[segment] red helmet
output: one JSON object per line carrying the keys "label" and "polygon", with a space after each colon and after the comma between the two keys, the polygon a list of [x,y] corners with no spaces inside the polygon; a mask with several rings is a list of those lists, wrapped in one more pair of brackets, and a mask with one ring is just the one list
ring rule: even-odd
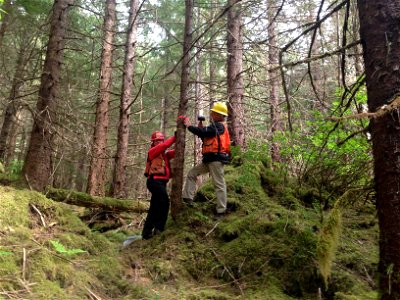
{"label": "red helmet", "polygon": [[164,140],[164,136],[163,133],[162,133],[158,131],[154,132],[153,132],[151,136],[151,140],[154,141],[160,140]]}

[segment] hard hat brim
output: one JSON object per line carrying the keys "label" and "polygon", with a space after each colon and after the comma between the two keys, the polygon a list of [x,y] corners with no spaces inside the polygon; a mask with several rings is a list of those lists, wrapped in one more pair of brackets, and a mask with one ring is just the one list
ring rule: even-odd
{"label": "hard hat brim", "polygon": [[228,116],[228,114],[224,112],[217,110],[213,108],[212,110],[211,108],[211,111],[215,112],[224,116]]}

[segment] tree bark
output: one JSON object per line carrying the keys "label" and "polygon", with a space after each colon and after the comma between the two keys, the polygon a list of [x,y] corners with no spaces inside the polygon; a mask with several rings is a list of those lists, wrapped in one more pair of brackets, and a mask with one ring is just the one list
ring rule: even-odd
{"label": "tree bark", "polygon": [[[356,41],[359,40],[360,27],[359,20],[357,13],[357,8],[358,10],[357,3],[355,2],[351,2],[351,10],[352,20],[351,27],[352,37],[352,41]],[[353,54],[355,73],[356,78],[359,78],[363,74],[365,67],[364,69],[362,58],[362,50],[360,45],[355,45],[353,48],[354,54]]]}
{"label": "tree bark", "polygon": [[[311,109],[323,110],[326,106],[325,102],[326,98],[325,83],[325,77],[323,67],[323,60],[317,60],[308,62],[308,70],[310,78],[310,82],[315,95],[315,99],[312,103]],[[323,45],[321,41],[318,37],[319,36],[318,32],[321,32],[321,28],[319,27],[313,30],[312,38],[310,47],[308,53],[309,58],[317,56]],[[311,24],[314,22],[319,22],[320,20],[321,6],[316,15],[315,10],[315,4],[311,4],[309,14],[309,23]],[[340,47],[340,42],[337,46]],[[338,66],[340,71],[340,64],[339,66]]]}
{"label": "tree bark", "polygon": [[228,120],[230,137],[231,137],[232,145],[243,147],[245,146],[244,126],[243,95],[243,78],[242,74],[243,70],[243,58],[242,25],[242,17],[240,0],[228,0],[228,4],[230,8],[228,12],[227,31],[228,29],[227,40],[228,57],[227,66],[227,71],[229,110]]}
{"label": "tree bark", "polygon": [[117,212],[131,212],[140,213],[145,212],[148,208],[148,203],[139,201],[126,200],[122,200],[109,197],[92,196],[88,194],[69,190],[57,189],[52,188],[48,188],[46,191],[46,197],[55,201],[83,207],[101,209],[106,211]]}
{"label": "tree bark", "polygon": [[23,171],[24,176],[32,187],[38,190],[43,190],[46,185],[51,184],[52,180],[52,143],[54,135],[52,124],[56,117],[58,90],[60,79],[61,67],[64,55],[63,53],[67,23],[67,14],[69,7],[73,4],[73,0],[55,0],[53,8],[49,38],[39,92],[39,98],[37,104],[37,109],[31,134],[30,143],[27,154]]}
{"label": "tree bark", "polygon": [[12,132],[13,126],[16,127],[16,115],[18,110],[17,97],[18,99],[20,89],[23,83],[25,61],[24,60],[24,55],[25,51],[23,45],[19,51],[14,75],[10,93],[6,107],[3,113],[3,122],[0,133],[0,161],[4,162],[7,160],[6,156],[10,147],[9,143],[9,139]]}
{"label": "tree bark", "polygon": [[[203,78],[202,77],[202,68],[201,68],[203,60],[202,58],[201,51],[197,51],[195,57],[195,72],[196,76],[195,87],[195,102],[194,117],[196,118],[201,115],[204,116],[203,108],[204,106],[204,95],[202,83]],[[202,142],[200,138],[193,134],[193,141],[194,145],[193,150],[193,166],[197,165],[197,163],[201,161],[202,157]],[[201,8],[197,6],[196,15],[196,22],[199,28],[202,24],[201,15]],[[198,40],[196,44],[196,49],[201,49],[202,47],[200,40]]]}
{"label": "tree bark", "polygon": [[126,179],[126,171],[128,147],[129,135],[129,130],[130,108],[132,104],[132,90],[134,70],[135,60],[135,50],[137,38],[137,0],[131,0],[130,5],[127,39],[125,50],[125,54],[123,78],[121,99],[120,108],[120,117],[118,131],[117,151],[115,159],[112,187],[111,188],[111,195],[116,198],[127,198]]}
{"label": "tree bark", "polygon": [[[182,208],[182,194],[183,180],[184,164],[186,131],[182,120],[180,120],[177,125],[175,149],[175,157],[173,161],[173,174],[171,198],[171,214],[174,219],[177,219]],[[192,37],[193,11],[193,0],[185,0],[185,23],[183,47],[183,54],[181,75],[180,96],[178,115],[186,115],[189,95],[189,79],[190,71],[189,73],[190,52]]]}
{"label": "tree bark", "polygon": [[[269,76],[269,85],[270,89],[269,98],[270,107],[271,127],[271,156],[272,162],[281,162],[280,149],[280,145],[274,138],[277,132],[281,131],[281,122],[279,102],[280,73],[278,69],[269,68],[268,74]],[[278,65],[279,59],[279,54],[277,46],[276,35],[276,25],[274,19],[276,15],[275,2],[276,1],[272,0],[268,2],[270,5],[268,11],[268,32],[269,48],[268,54],[269,66],[274,67]]]}
{"label": "tree bark", "polygon": [[[399,115],[398,110],[389,112],[380,117],[371,120],[370,124],[373,146],[375,182],[380,233],[380,238],[379,242],[380,252],[379,270],[381,299],[390,300],[400,299],[400,258],[398,254],[400,250],[400,190],[399,186],[400,178],[400,138]],[[391,1],[383,0],[358,0],[360,23],[360,34],[362,42],[364,59],[366,70],[366,78],[369,110],[374,113],[382,106],[389,103],[400,94],[400,74],[399,70],[400,54],[400,0]]]}
{"label": "tree bark", "polygon": [[18,130],[20,129],[22,117],[22,113],[20,109],[16,113],[16,114],[9,132],[9,135],[6,150],[4,163],[6,167],[10,166],[14,158],[15,153],[16,149],[17,141]]}
{"label": "tree bark", "polygon": [[12,9],[11,0],[5,0],[1,8],[7,13],[2,13],[2,16],[0,30],[0,49],[2,46],[5,34],[9,25],[12,13]]}
{"label": "tree bark", "polygon": [[96,112],[96,116],[92,150],[92,156],[90,165],[87,189],[87,193],[92,195],[103,196],[105,195],[106,166],[108,160],[107,149],[107,138],[109,123],[109,114],[110,90],[112,86],[112,56],[114,47],[113,44],[115,34],[114,29],[116,22],[116,4],[115,0],[107,0],[106,2],[105,15],[103,29],[104,33],[101,60],[100,83]]}

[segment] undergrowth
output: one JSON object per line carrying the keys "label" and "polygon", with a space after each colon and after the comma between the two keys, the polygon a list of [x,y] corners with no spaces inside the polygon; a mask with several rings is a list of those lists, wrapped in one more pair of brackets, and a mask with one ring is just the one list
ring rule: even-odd
{"label": "undergrowth", "polygon": [[[178,222],[169,219],[165,231],[150,240],[140,240],[122,249],[122,242],[127,236],[140,233],[144,215],[126,215],[127,223],[136,224],[101,233],[91,230],[79,217],[79,213],[67,204],[53,202],[41,194],[26,190],[0,186],[0,298],[63,299],[243,299],[289,300],[296,299],[351,299],[360,300],[376,298],[377,230],[376,218],[371,203],[344,201],[355,199],[351,191],[334,204],[333,199],[341,196],[293,180],[284,168],[277,166],[272,170],[264,151],[255,151],[256,147],[245,153],[237,153],[232,165],[226,167],[226,178],[228,189],[228,215],[222,220],[214,221],[215,195],[212,185],[208,180],[199,191],[192,208],[186,208]],[[325,201],[331,201],[332,210],[324,210]]]}

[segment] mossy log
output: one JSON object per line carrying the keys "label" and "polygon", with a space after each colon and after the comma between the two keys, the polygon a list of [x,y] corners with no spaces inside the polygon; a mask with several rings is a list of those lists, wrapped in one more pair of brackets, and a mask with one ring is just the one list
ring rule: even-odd
{"label": "mossy log", "polygon": [[109,197],[104,197],[92,196],[85,193],[68,190],[59,189],[51,188],[47,188],[45,193],[46,197],[58,202],[61,202],[73,205],[86,207],[89,208],[97,208],[113,212],[130,212],[141,213],[147,211],[149,205],[145,202],[137,200],[127,200],[117,199]]}

